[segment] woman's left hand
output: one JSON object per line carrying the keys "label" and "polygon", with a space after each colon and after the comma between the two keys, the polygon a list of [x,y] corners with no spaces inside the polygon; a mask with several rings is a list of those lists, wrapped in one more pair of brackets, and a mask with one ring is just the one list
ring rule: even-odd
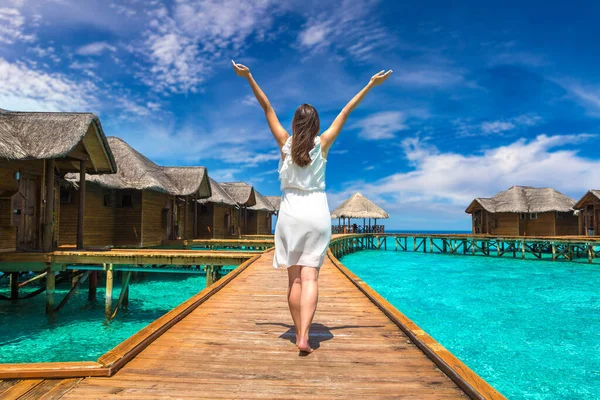
{"label": "woman's left hand", "polygon": [[250,75],[250,71],[248,67],[247,67],[242,64],[236,64],[233,60],[231,61],[235,72],[238,76],[241,76],[246,78]]}

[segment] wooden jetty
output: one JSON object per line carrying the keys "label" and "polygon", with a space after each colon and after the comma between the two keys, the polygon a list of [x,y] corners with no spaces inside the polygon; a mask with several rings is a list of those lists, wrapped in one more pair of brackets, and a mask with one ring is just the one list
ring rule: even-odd
{"label": "wooden jetty", "polygon": [[494,256],[502,257],[546,259],[554,261],[563,260],[573,261],[578,259],[586,260],[590,263],[600,259],[600,237],[572,236],[561,236],[539,237],[477,235],[469,234],[351,234],[347,235],[335,235],[330,246],[334,255],[338,257],[362,249],[387,250],[389,237],[393,240],[394,250],[421,252],[472,255]]}
{"label": "wooden jetty", "polygon": [[[98,398],[316,398],[396,398],[400,396],[422,399],[459,398],[499,399],[504,397],[343,266],[330,253],[321,271],[319,305],[311,332],[311,342],[317,351],[301,358],[293,342],[295,336],[286,301],[287,275],[285,270],[272,270],[272,250],[248,260],[231,273],[150,325],[93,363],[52,363],[50,373],[44,370],[45,364],[28,365],[29,371],[19,370],[20,364],[0,367],[0,389],[0,398],[56,398],[75,399]],[[60,373],[69,364],[72,370]]]}

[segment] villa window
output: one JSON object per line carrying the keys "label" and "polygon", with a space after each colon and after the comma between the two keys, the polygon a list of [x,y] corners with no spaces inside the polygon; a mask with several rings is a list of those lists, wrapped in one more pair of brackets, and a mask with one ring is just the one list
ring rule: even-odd
{"label": "villa window", "polygon": [[132,194],[122,194],[120,197],[119,207],[132,207],[133,205],[133,198]]}
{"label": "villa window", "polygon": [[538,214],[536,213],[530,213],[530,219],[532,220],[536,220],[538,218]]}
{"label": "villa window", "polygon": [[63,187],[61,187],[60,190],[60,204],[71,204],[72,202],[72,191]]}
{"label": "villa window", "polygon": [[520,219],[521,219],[523,220],[527,218],[527,214],[525,213],[521,213],[520,215]]}
{"label": "villa window", "polygon": [[106,207],[111,207],[112,205],[112,197],[110,192],[106,192],[103,197],[103,205]]}

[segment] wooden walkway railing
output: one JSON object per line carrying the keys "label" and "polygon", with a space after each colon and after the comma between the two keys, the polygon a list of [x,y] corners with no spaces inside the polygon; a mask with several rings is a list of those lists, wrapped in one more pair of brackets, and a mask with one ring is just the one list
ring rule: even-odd
{"label": "wooden walkway railing", "polygon": [[[219,288],[203,298],[191,299],[171,313],[180,317],[174,325],[152,341],[111,377],[99,377],[56,380],[14,380],[0,381],[0,398],[57,398],[74,399],[97,398],[126,398],[149,399],[168,398],[392,398],[403,397],[419,399],[458,398],[503,398],[501,395],[340,264],[333,257],[327,258],[320,275],[320,302],[311,332],[311,343],[317,350],[308,356],[300,357],[293,342],[295,336],[286,301],[287,275],[285,270],[272,270],[272,251],[267,251],[253,262],[244,264],[227,284],[215,283]],[[181,314],[183,306],[187,307],[186,314]]]}

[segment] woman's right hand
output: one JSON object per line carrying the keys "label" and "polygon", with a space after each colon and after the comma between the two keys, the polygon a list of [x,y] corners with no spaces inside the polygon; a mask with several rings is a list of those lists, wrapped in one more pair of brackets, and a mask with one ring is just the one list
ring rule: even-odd
{"label": "woman's right hand", "polygon": [[250,74],[250,69],[242,64],[236,64],[233,60],[231,61],[235,72],[238,76],[242,76],[243,77],[248,78]]}
{"label": "woman's right hand", "polygon": [[383,83],[389,76],[393,71],[389,69],[386,73],[384,69],[371,78],[370,83],[373,86],[377,86]]}

